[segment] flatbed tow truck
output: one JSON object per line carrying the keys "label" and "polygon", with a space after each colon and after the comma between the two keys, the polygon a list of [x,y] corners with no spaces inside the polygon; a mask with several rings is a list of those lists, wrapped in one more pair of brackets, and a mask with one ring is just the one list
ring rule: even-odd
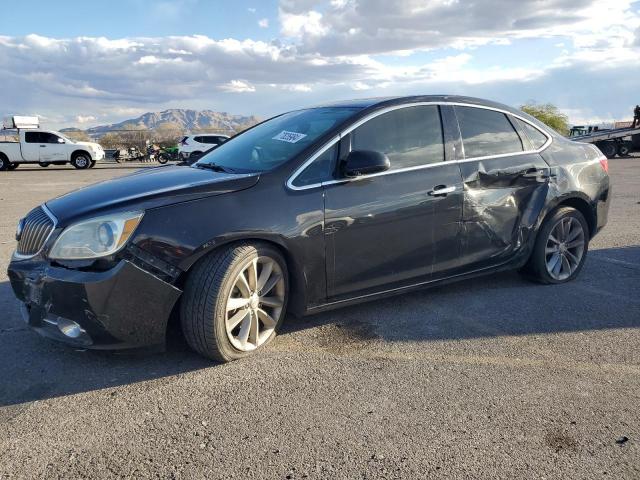
{"label": "flatbed tow truck", "polygon": [[570,129],[569,139],[575,141],[595,144],[607,158],[612,158],[617,155],[622,156],[627,156],[632,152],[637,150],[640,143],[640,126],[633,128],[629,127],[613,129],[599,129],[596,127],[588,127],[576,126]]}

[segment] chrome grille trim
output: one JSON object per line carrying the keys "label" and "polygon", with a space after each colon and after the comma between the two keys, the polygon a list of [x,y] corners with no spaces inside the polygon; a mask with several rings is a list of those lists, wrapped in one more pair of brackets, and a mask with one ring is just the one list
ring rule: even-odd
{"label": "chrome grille trim", "polygon": [[44,204],[29,212],[24,219],[24,224],[16,250],[14,254],[16,258],[24,259],[33,257],[40,253],[42,249],[47,242],[54,230],[57,224],[57,219]]}

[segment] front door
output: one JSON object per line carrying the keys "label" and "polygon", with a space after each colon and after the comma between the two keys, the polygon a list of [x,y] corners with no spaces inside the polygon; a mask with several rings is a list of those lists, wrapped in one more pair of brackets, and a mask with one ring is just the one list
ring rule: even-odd
{"label": "front door", "polygon": [[41,144],[40,155],[40,163],[59,161],[63,161],[67,159],[67,147],[63,138],[49,132],[40,132],[40,140]]}
{"label": "front door", "polygon": [[380,115],[353,130],[341,143],[340,159],[344,159],[349,150],[371,150],[385,153],[390,159],[391,169],[383,173],[325,183],[325,229],[328,293],[330,298],[368,293],[429,280],[437,268],[438,250],[445,244],[457,256],[462,203],[462,184],[458,164],[445,162],[442,124],[438,106],[433,105],[405,106]]}

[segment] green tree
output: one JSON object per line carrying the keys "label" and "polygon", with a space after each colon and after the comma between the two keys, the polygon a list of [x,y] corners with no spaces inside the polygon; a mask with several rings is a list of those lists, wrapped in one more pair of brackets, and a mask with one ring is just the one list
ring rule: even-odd
{"label": "green tree", "polygon": [[552,128],[562,135],[568,135],[569,131],[568,117],[564,114],[554,105],[550,103],[542,104],[538,104],[534,102],[529,102],[526,104],[521,106],[520,109],[524,112],[534,117],[548,126]]}

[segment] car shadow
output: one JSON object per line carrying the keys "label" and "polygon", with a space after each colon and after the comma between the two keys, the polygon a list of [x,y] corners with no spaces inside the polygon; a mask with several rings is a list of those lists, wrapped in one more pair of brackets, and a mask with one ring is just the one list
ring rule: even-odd
{"label": "car shadow", "polygon": [[[322,345],[356,339],[374,339],[389,342],[427,342],[479,338],[640,327],[640,246],[592,251],[579,278],[569,284],[550,286],[531,283],[515,272],[495,274],[301,318],[288,317],[275,344],[275,350],[285,350],[299,338],[301,332],[329,325],[338,327],[344,334],[319,339]],[[180,335],[172,335],[166,353],[151,353],[146,351],[120,352],[80,351],[42,338],[27,329],[22,320],[8,282],[0,282],[0,308],[4,313],[0,318],[0,406],[15,406],[0,412],[0,420],[17,413],[12,410],[27,402],[97,390],[183,374],[205,368],[216,368],[215,364],[190,351]]]}

